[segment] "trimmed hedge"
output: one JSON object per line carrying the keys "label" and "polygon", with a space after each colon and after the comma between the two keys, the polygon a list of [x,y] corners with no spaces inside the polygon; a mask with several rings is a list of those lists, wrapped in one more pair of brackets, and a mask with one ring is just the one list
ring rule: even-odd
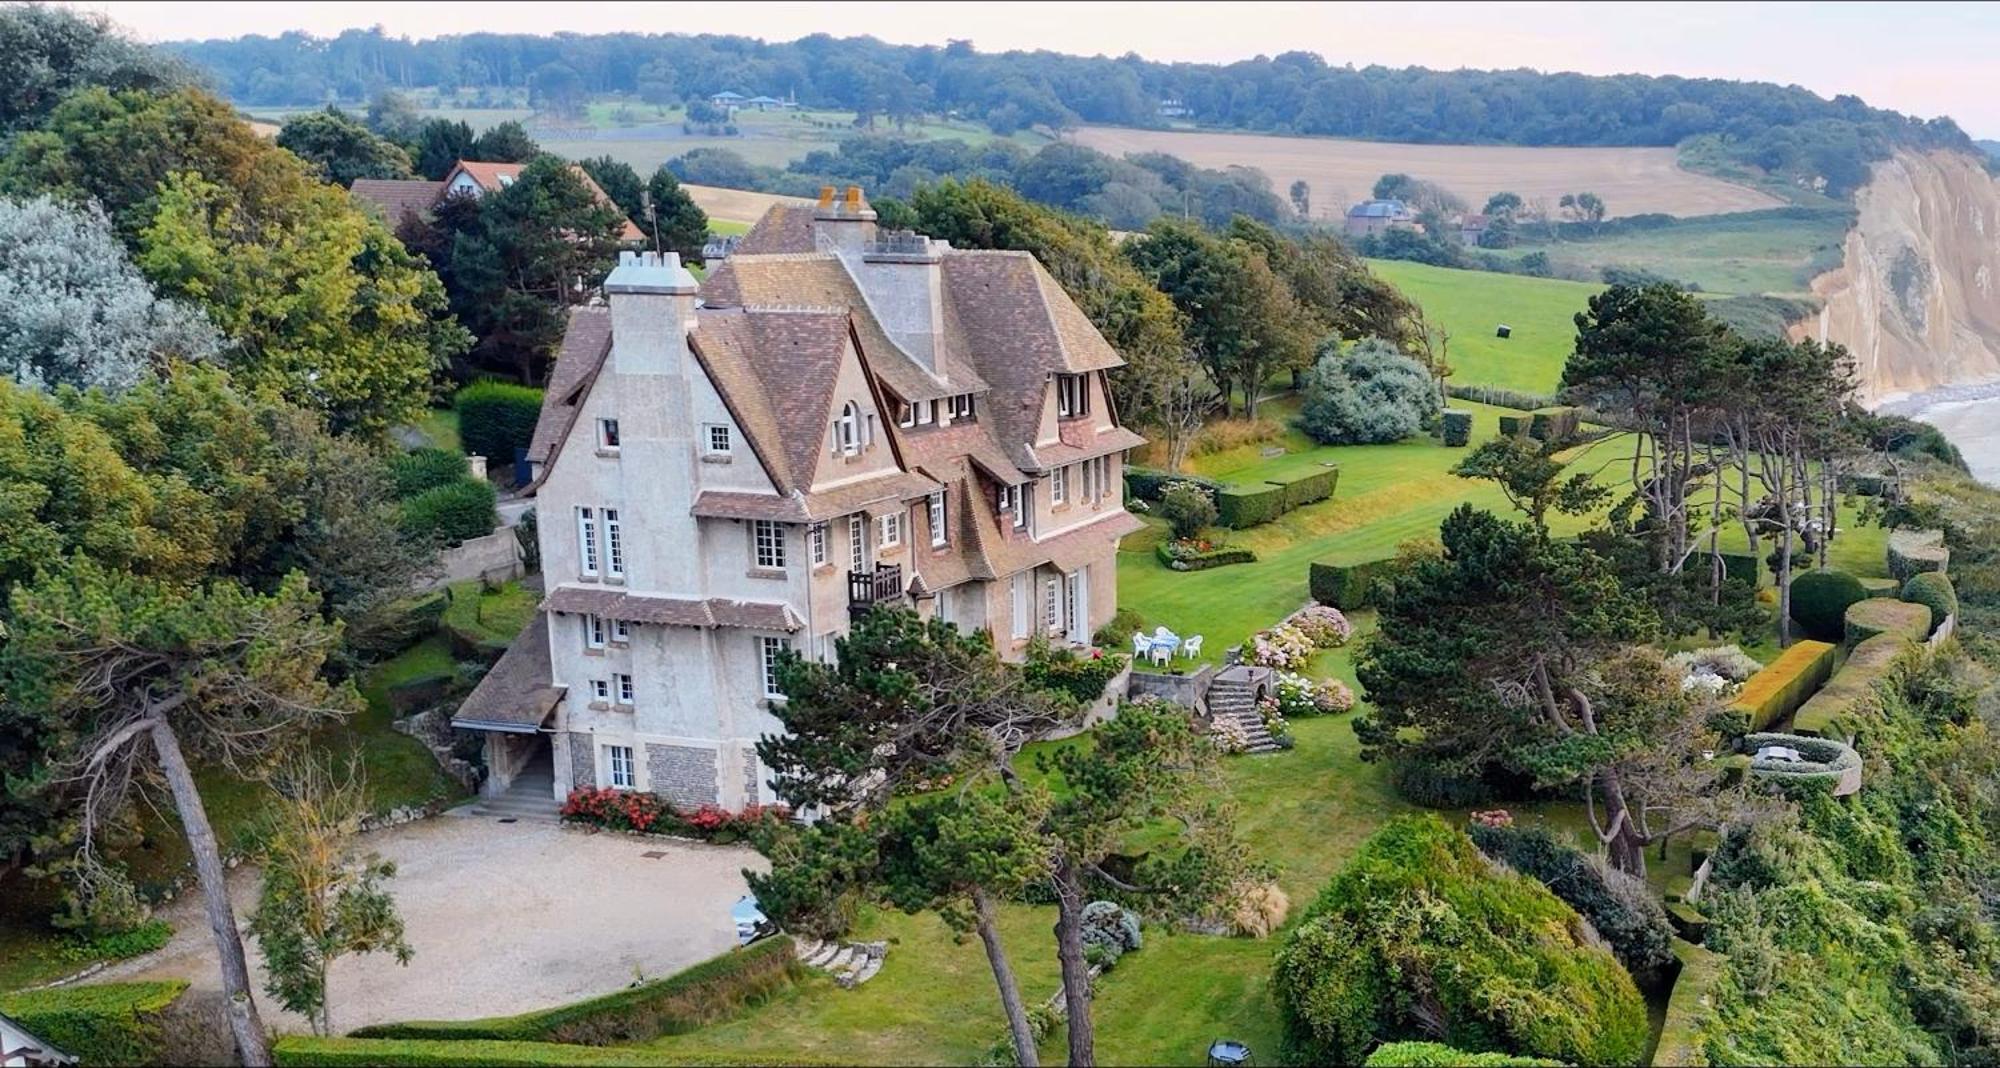
{"label": "trimmed hedge", "polygon": [[663,1035],[684,1033],[729,1016],[745,1005],[758,1002],[794,984],[802,973],[789,936],[780,935],[705,961],[676,974],[596,998],[515,1016],[466,1021],[421,1021],[365,1027],[350,1033],[353,1038],[480,1040],[515,1042],[548,1042],[601,1046],[645,1041]]}
{"label": "trimmed hedge", "polygon": [[1302,506],[1331,498],[1337,486],[1339,471],[1338,465],[1329,465],[1320,470],[1300,475],[1287,479],[1271,479],[1271,484],[1280,486],[1285,490],[1284,501],[1286,511],[1294,510]]}
{"label": "trimmed hedge", "polygon": [[1164,566],[1176,571],[1198,571],[1236,564],[1254,562],[1258,559],[1254,551],[1242,546],[1224,546],[1210,551],[1179,555],[1175,555],[1171,541],[1163,541],[1154,547],[1156,556]]}
{"label": "trimmed hedge", "polygon": [[1502,415],[1497,418],[1500,436],[1511,437],[1517,437],[1525,435],[1529,430],[1532,420],[1530,416]]}
{"label": "trimmed hedge", "polygon": [[1387,1043],[1377,1048],[1363,1063],[1363,1068],[1544,1068],[1548,1066],[1559,1066],[1564,1062],[1493,1052],[1470,1052],[1435,1042],[1409,1041]]}
{"label": "trimmed hedge", "polygon": [[436,448],[424,447],[402,453],[389,462],[389,471],[394,495],[399,499],[408,499],[430,489],[469,477],[469,468],[466,456]]}
{"label": "trimmed hedge", "polygon": [[1807,637],[1822,641],[1837,641],[1841,639],[1845,614],[1851,605],[1866,599],[1866,593],[1858,580],[1848,573],[1830,570],[1808,572],[1794,576],[1791,587],[1790,616],[1804,631]]}
{"label": "trimmed hedge", "polygon": [[155,1063],[162,1058],[159,1016],[188,988],[185,980],[64,986],[0,995],[0,1013],[20,1023],[30,1032],[87,1065]]}
{"label": "trimmed hedge", "polygon": [[1448,447],[1465,447],[1469,445],[1473,424],[1473,415],[1470,411],[1455,409],[1445,409],[1441,414],[1441,432],[1443,444]]}
{"label": "trimmed hedge", "polygon": [[1897,634],[1919,642],[1930,634],[1931,610],[1925,605],[1885,598],[1872,598],[1856,602],[1847,609],[1845,620],[1845,639],[1850,648],[1881,634]]}
{"label": "trimmed hedge", "polygon": [[[1838,793],[1841,782],[1850,780],[1857,790],[1863,761],[1854,748],[1839,740],[1788,733],[1758,733],[1745,736],[1741,741],[1744,752],[1752,757],[1750,772],[1754,779],[1779,785],[1789,791]],[[1804,763],[1756,763],[1755,752],[1764,746],[1784,746],[1797,750]]]}
{"label": "trimmed hedge", "polygon": [[1857,739],[1862,736],[1866,724],[1878,710],[1878,684],[1888,679],[1897,662],[1912,645],[1909,638],[1902,634],[1887,633],[1877,635],[1859,643],[1850,654],[1842,668],[1824,687],[1801,707],[1794,718],[1793,733],[1822,738]]}
{"label": "trimmed hedge", "polygon": [[1886,559],[1889,572],[1899,581],[1906,581],[1915,574],[1933,571],[1948,571],[1950,553],[1943,540],[1943,532],[1937,530],[1921,531],[1900,529],[1891,531],[1888,537]]}
{"label": "trimmed hedge", "polygon": [[1528,435],[1538,441],[1560,443],[1569,441],[1577,437],[1581,429],[1580,411],[1577,407],[1563,406],[1536,409],[1530,413]]}
{"label": "trimmed hedge", "polygon": [[1221,525],[1234,529],[1244,529],[1273,521],[1286,511],[1286,488],[1273,484],[1257,485],[1232,485],[1217,491],[1215,497]]}
{"label": "trimmed hedge", "polygon": [[1826,642],[1802,639],[1747,681],[1727,711],[1731,720],[1725,733],[1740,734],[1764,729],[1796,711],[1824,684],[1832,673],[1838,647]]}
{"label": "trimmed hedge", "polygon": [[[539,1042],[364,1039],[360,1038],[322,1038],[305,1035],[289,1035],[278,1039],[272,1047],[276,1064],[290,1068],[426,1068],[475,1064],[500,1068],[541,1068],[545,1066],[632,1066],[636,1068],[742,1064],[742,1056],[725,1051],[654,1050],[641,1047],[607,1048]],[[755,1061],[761,1065],[808,1065],[833,1062],[779,1061],[760,1055]]]}
{"label": "trimmed hedge", "polygon": [[466,454],[483,456],[496,465],[513,463],[518,450],[529,447],[542,405],[542,391],[521,385],[496,381],[480,381],[464,387],[455,396],[454,406],[458,415],[461,441]]}
{"label": "trimmed hedge", "polygon": [[400,521],[401,529],[410,536],[442,545],[454,544],[490,534],[499,523],[496,512],[497,494],[491,483],[466,477],[457,481],[429,489],[403,502]]}
{"label": "trimmed hedge", "polygon": [[1760,562],[1753,553],[1719,551],[1711,555],[1703,552],[1689,561],[1689,568],[1700,568],[1703,574],[1707,574],[1711,559],[1719,557],[1721,561],[1725,580],[1741,582],[1754,587],[1760,582]]}
{"label": "trimmed hedge", "polygon": [[1309,565],[1309,592],[1314,601],[1345,611],[1355,611],[1372,605],[1374,582],[1394,571],[1396,563],[1395,558],[1381,558],[1353,564],[1342,565],[1315,561]]}
{"label": "trimmed hedge", "polygon": [[366,614],[350,626],[347,632],[347,641],[350,648],[366,656],[385,657],[399,653],[436,632],[448,602],[448,594],[441,589],[392,602]]}
{"label": "trimmed hedge", "polygon": [[1677,939],[1672,948],[1682,964],[1667,1005],[1652,1064],[1657,1068],[1685,1068],[1706,1063],[1698,1027],[1698,1020],[1703,1011],[1712,1001],[1712,990],[1721,976],[1723,958],[1701,946]]}
{"label": "trimmed hedge", "polygon": [[1953,584],[1947,574],[1941,571],[1913,574],[1903,585],[1900,591],[1900,599],[1905,602],[1923,605],[1930,610],[1930,627],[1926,635],[1933,633],[1951,616],[1958,612],[1958,601]]}
{"label": "trimmed hedge", "polygon": [[1123,471],[1127,493],[1132,498],[1149,501],[1157,500],[1161,492],[1168,483],[1179,481],[1190,482],[1213,491],[1223,489],[1220,483],[1198,476],[1168,472],[1128,465]]}
{"label": "trimmed hedge", "polygon": [[1619,960],[1642,986],[1654,986],[1670,976],[1674,958],[1670,945],[1674,933],[1658,901],[1644,882],[1616,871],[1564,843],[1544,828],[1473,826],[1467,829],[1472,841],[1484,854],[1540,881],[1592,924]]}
{"label": "trimmed hedge", "polygon": [[1884,597],[1889,598],[1899,598],[1903,583],[1891,577],[1860,577],[1859,579],[1870,598]]}

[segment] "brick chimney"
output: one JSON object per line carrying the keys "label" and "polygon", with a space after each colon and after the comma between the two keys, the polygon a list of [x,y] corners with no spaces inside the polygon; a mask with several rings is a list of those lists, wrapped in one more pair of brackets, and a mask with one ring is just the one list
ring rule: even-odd
{"label": "brick chimney", "polygon": [[850,185],[841,193],[832,186],[823,186],[814,211],[813,228],[817,247],[843,253],[859,253],[876,239],[876,213],[866,200],[860,186]]}

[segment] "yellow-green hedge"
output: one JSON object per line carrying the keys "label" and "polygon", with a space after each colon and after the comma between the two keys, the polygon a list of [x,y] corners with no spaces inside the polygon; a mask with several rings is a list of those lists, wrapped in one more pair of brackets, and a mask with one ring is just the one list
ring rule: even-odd
{"label": "yellow-green hedge", "polygon": [[[1792,733],[1821,738],[1844,740],[1862,736],[1868,721],[1878,709],[1878,686],[1889,678],[1900,658],[1913,647],[1911,639],[1901,633],[1882,633],[1866,639],[1856,646],[1842,667],[1825,686],[1798,710]],[[1906,606],[1925,611],[1921,605]]]}
{"label": "yellow-green hedge", "polygon": [[1914,641],[1923,641],[1931,630],[1931,610],[1925,605],[1888,598],[1871,598],[1850,604],[1845,615],[1845,641],[1851,648],[1879,635],[1890,634],[1900,635]]}
{"label": "yellow-green hedge", "polygon": [[[618,1066],[733,1065],[745,1062],[742,1055],[719,1049],[701,1053],[679,1050],[669,1052],[638,1047],[605,1047],[551,1043],[484,1040],[457,1041],[447,1040],[332,1038],[294,1035],[278,1039],[273,1050],[276,1063],[287,1068],[424,1068],[467,1065],[497,1066],[501,1068],[542,1068],[546,1066]],[[754,1060],[761,1065],[807,1065],[808,1061],[775,1061],[761,1055]]]}
{"label": "yellow-green hedge", "polygon": [[1700,946],[1676,938],[1672,946],[1682,963],[1670,997],[1652,1063],[1657,1068],[1677,1068],[1704,1064],[1698,1019],[1714,985],[1720,977],[1724,958]]}
{"label": "yellow-green hedge", "polygon": [[64,986],[0,995],[0,1013],[16,1021],[37,1037],[88,1065],[151,1063],[161,1058],[159,1016],[189,985],[183,980]]}
{"label": "yellow-green hedge", "polygon": [[1730,707],[1735,722],[1731,724],[1731,734],[1763,730],[1797,710],[1823,685],[1832,673],[1838,647],[1826,642],[1803,640],[1796,643],[1747,681]]}

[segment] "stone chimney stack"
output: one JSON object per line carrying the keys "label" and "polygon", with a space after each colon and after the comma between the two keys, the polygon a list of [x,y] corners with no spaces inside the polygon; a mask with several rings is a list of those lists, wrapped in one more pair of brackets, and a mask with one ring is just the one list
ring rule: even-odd
{"label": "stone chimney stack", "polygon": [[817,247],[845,254],[858,254],[876,239],[876,213],[865,199],[861,187],[850,184],[843,193],[830,186],[823,186],[814,209],[813,228]]}
{"label": "stone chimney stack", "polygon": [[862,250],[861,263],[853,273],[878,321],[892,340],[933,374],[938,373],[944,344],[944,319],[941,257],[951,248],[947,242],[905,230],[884,232]]}
{"label": "stone chimney stack", "polygon": [[688,353],[687,336],[693,325],[698,285],[692,275],[681,265],[677,252],[621,251],[619,263],[603,284],[610,308],[613,336],[613,371],[628,374],[681,374]]}

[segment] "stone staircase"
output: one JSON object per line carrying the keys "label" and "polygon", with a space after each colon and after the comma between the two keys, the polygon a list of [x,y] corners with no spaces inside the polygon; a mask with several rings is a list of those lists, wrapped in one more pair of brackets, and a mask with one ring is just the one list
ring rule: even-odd
{"label": "stone staircase", "polygon": [[847,943],[795,938],[794,947],[796,957],[809,967],[830,973],[841,988],[851,989],[871,979],[881,968],[886,954],[887,942]]}
{"label": "stone staircase", "polygon": [[483,796],[470,807],[471,813],[483,817],[530,822],[558,822],[562,805],[553,797],[553,776],[551,770],[545,767],[523,771],[509,785],[508,789],[499,794]]}
{"label": "stone staircase", "polygon": [[1211,719],[1234,721],[1247,742],[1243,751],[1249,753],[1277,752],[1282,748],[1268,731],[1256,706],[1255,695],[1259,678],[1252,672],[1267,671],[1238,665],[1229,668],[1218,674],[1208,689],[1206,700]]}

